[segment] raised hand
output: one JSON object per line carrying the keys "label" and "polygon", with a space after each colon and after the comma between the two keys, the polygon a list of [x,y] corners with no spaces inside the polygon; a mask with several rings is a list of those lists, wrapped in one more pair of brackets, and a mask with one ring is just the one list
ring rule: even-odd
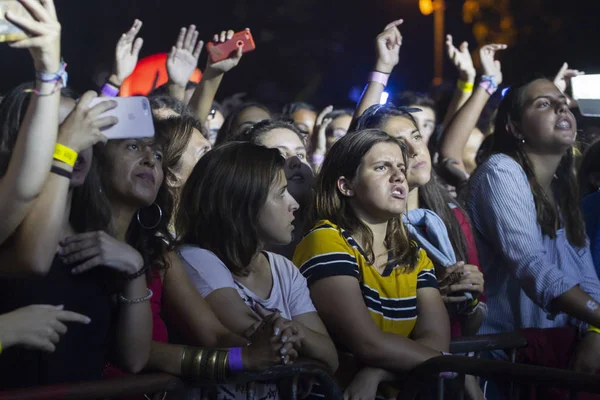
{"label": "raised hand", "polygon": [[468,43],[465,41],[460,44],[459,48],[456,48],[453,43],[453,39],[452,35],[446,35],[446,43],[447,53],[449,58],[458,70],[460,75],[460,79],[466,82],[474,82],[476,75],[476,71],[468,47]]}
{"label": "raised hand", "polygon": [[493,76],[494,81],[497,85],[501,85],[503,79],[500,61],[496,60],[495,59],[496,52],[507,49],[507,45],[503,44],[491,44],[483,46],[480,50],[480,60],[481,62],[483,75],[488,76]]}
{"label": "raised hand", "polygon": [[569,69],[568,63],[564,62],[561,68],[558,72],[554,79],[554,83],[556,87],[567,96],[568,102],[570,106],[577,104],[571,97],[566,94],[567,89],[571,83],[571,78],[581,75],[585,74],[585,72],[573,69]]}
{"label": "raised hand", "polygon": [[388,24],[380,34],[376,37],[376,44],[377,62],[375,68],[376,71],[390,74],[399,61],[399,54],[402,43],[402,36],[398,28],[403,23],[403,19],[398,19]]}
{"label": "raised hand", "polygon": [[94,231],[76,235],[65,238],[59,244],[60,246],[58,254],[66,264],[77,265],[71,272],[75,274],[80,274],[100,266],[110,268],[128,275],[137,273],[144,265],[143,258],[134,248],[123,242],[119,241],[106,233],[102,231]]}
{"label": "raised hand", "polygon": [[61,125],[59,129],[58,142],[72,149],[77,152],[84,150],[99,142],[105,143],[108,139],[102,134],[102,130],[111,127],[118,123],[118,119],[113,116],[101,116],[105,112],[115,108],[117,105],[116,101],[110,100],[101,102],[90,109],[90,102],[97,97],[96,91],[88,91],[82,97],[76,106]]}
{"label": "raised hand", "polygon": [[29,19],[23,16],[13,14],[10,11],[5,14],[6,19],[28,33],[31,37],[11,43],[10,46],[14,48],[28,48],[34,61],[35,69],[40,72],[52,73],[56,73],[60,66],[60,50],[61,26],[58,21],[56,11],[53,0],[19,0],[32,15],[34,19]]}
{"label": "raised hand", "polygon": [[[208,70],[218,73],[224,73],[228,72],[239,64],[242,56],[242,48],[238,47],[237,51],[232,53],[227,59],[214,63],[212,63],[211,58],[208,56],[207,69]],[[223,31],[219,34],[214,34],[213,41],[215,44],[222,43],[232,38],[234,34],[234,30],[230,30],[226,31]]]}
{"label": "raised hand", "polygon": [[176,44],[171,49],[168,55],[166,67],[169,79],[169,83],[185,88],[198,64],[198,60],[204,45],[204,41],[198,41],[198,32],[195,25],[190,25],[189,28],[181,28]]}
{"label": "raised hand", "polygon": [[39,350],[47,352],[54,352],[56,344],[60,341],[60,336],[67,332],[67,327],[63,322],[74,322],[86,324],[90,322],[89,318],[80,314],[63,310],[63,306],[39,305],[32,305],[15,310],[6,314],[0,315],[0,338],[3,348],[7,348],[18,345],[31,349]]}
{"label": "raised hand", "polygon": [[136,19],[129,31],[123,34],[122,35],[117,43],[115,50],[115,58],[114,63],[113,72],[110,81],[120,86],[126,78],[133,73],[139,58],[139,54],[143,44],[143,38],[136,38],[142,26],[142,21]]}

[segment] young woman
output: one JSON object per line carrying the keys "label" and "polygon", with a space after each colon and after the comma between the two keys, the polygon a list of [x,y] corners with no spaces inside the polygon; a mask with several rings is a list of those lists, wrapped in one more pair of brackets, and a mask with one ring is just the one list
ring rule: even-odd
{"label": "young woman", "polygon": [[251,102],[241,104],[229,113],[218,133],[215,143],[216,146],[232,140],[236,140],[238,136],[258,122],[271,119],[272,115],[271,111],[265,106],[259,103]]}
{"label": "young woman", "polygon": [[304,134],[293,124],[285,120],[274,120],[257,123],[247,134],[247,138],[251,143],[269,148],[278,149],[286,161],[284,169],[288,185],[287,190],[298,203],[299,207],[295,214],[294,224],[295,228],[292,241],[286,246],[278,246],[272,250],[277,253],[291,259],[295,248],[302,236],[310,227],[307,226],[310,203],[312,199],[312,191],[315,181],[314,175],[308,160],[307,153],[304,143]]}
{"label": "young woman", "polygon": [[597,274],[600,278],[600,140],[597,140],[588,147],[583,156],[583,159],[579,170],[578,177],[582,200],[581,201],[581,206],[586,226],[586,232],[590,242],[591,251]]}
{"label": "young woman", "polygon": [[[525,328],[565,328],[561,330],[536,329],[528,338],[531,344],[539,342],[542,354],[535,351],[536,345],[530,348],[527,361],[534,363],[552,359],[555,363],[549,366],[568,368],[569,359],[576,371],[595,372],[600,366],[600,331],[596,327],[600,326],[600,283],[594,269],[578,203],[578,191],[573,169],[573,146],[576,134],[576,121],[568,106],[566,97],[550,80],[538,79],[521,86],[514,86],[506,94],[498,110],[491,155],[472,175],[468,189],[466,207],[473,223],[488,290],[488,304],[490,311],[482,326],[481,333],[495,333],[513,331]],[[582,340],[576,344],[577,330],[581,332]]]}
{"label": "young woman", "polygon": [[[408,188],[405,176],[408,160],[402,143],[379,130],[366,130],[346,135],[333,145],[326,158],[316,184],[316,215],[318,222],[298,246],[294,255],[294,261],[308,281],[312,298],[329,331],[338,345],[352,353],[365,367],[356,374],[347,391],[351,398],[373,398],[380,382],[394,379],[395,374],[408,370],[448,349],[450,336],[448,316],[438,289],[433,264],[424,251],[410,241],[401,221],[401,216],[406,208]],[[387,398],[397,395],[387,391]]]}
{"label": "young woman", "polygon": [[[270,245],[287,245],[292,239],[294,213],[299,205],[288,192],[284,169],[284,160],[279,151],[247,143],[234,142],[219,146],[202,158],[195,167],[184,188],[176,226],[183,245],[178,252],[198,292],[204,297],[220,320],[231,331],[240,335],[259,320],[264,313],[277,311],[288,321],[274,333],[280,342],[293,344],[299,355],[320,361],[332,371],[337,369],[337,353],[311,301],[305,280],[294,265],[284,257],[263,250]],[[224,398],[233,398],[223,390]],[[286,356],[288,350],[282,350],[282,358]]]}
{"label": "young woman", "polygon": [[312,134],[314,129],[317,117],[317,111],[315,107],[309,104],[301,102],[294,102],[286,105],[283,109],[282,116],[292,119],[295,124],[305,137],[309,138]]}
{"label": "young woman", "polygon": [[[407,171],[407,179],[409,190],[405,223],[411,239],[415,240],[424,248],[436,267],[444,300],[453,316],[452,331],[453,336],[476,335],[485,314],[485,305],[479,302],[483,289],[483,275],[479,269],[479,257],[470,224],[463,209],[447,192],[438,181],[432,169],[432,162],[427,145],[422,137],[412,113],[413,109],[397,108],[392,105],[376,105],[368,108],[356,121],[357,131],[372,128],[381,129],[389,135],[403,142],[406,146],[409,155]],[[451,274],[458,277],[456,280],[447,281]]]}

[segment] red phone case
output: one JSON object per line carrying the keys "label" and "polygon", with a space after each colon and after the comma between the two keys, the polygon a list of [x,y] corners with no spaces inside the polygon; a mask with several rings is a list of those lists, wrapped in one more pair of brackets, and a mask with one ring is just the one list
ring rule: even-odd
{"label": "red phone case", "polygon": [[207,49],[210,55],[212,63],[214,63],[228,58],[232,52],[236,51],[238,47],[242,48],[243,53],[255,50],[256,46],[249,29],[239,32],[235,33],[231,39],[225,42],[217,44],[210,42],[207,45]]}

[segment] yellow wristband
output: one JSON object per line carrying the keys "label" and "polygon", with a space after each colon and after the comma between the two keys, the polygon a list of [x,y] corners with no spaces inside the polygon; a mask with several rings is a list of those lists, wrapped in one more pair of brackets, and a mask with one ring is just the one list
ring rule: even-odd
{"label": "yellow wristband", "polygon": [[57,143],[55,147],[53,158],[66,164],[70,166],[74,166],[78,157],[78,153],[75,151],[63,145]]}
{"label": "yellow wristband", "polygon": [[600,329],[596,327],[590,325],[588,328],[588,332],[594,332],[600,334]]}
{"label": "yellow wristband", "polygon": [[462,81],[463,80],[458,80],[457,84],[457,88],[463,92],[465,93],[469,93],[473,91],[474,87],[474,83]]}

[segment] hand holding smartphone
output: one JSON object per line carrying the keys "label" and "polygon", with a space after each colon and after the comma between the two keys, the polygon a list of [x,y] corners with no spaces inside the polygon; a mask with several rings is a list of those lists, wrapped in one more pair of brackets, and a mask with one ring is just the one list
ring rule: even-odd
{"label": "hand holding smartphone", "polygon": [[244,53],[255,50],[256,46],[249,28],[243,31],[235,33],[232,38],[222,43],[209,42],[207,45],[207,50],[209,53],[212,62],[215,63],[229,58],[232,53],[236,52],[238,48],[242,48],[242,52]]}
{"label": "hand holding smartphone", "polygon": [[90,104],[90,108],[101,102],[111,100],[117,102],[117,107],[106,112],[102,115],[117,117],[119,122],[115,125],[101,131],[109,140],[114,139],[125,139],[154,137],[155,133],[150,104],[146,97],[136,96],[131,97],[123,97],[109,98],[111,97],[95,98]]}

